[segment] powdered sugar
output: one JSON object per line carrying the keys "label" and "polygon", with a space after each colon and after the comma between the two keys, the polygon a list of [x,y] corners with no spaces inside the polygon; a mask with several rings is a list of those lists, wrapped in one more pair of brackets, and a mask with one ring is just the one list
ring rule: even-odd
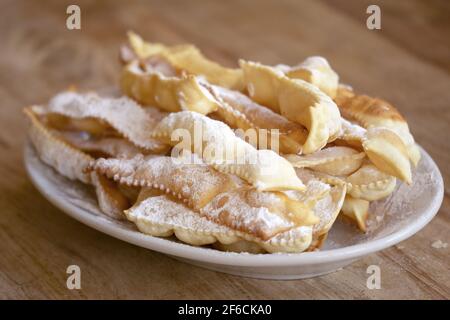
{"label": "powdered sugar", "polygon": [[292,222],[268,209],[273,207],[282,206],[282,201],[274,193],[251,190],[246,187],[236,190],[237,186],[229,174],[221,173],[204,164],[186,164],[178,162],[174,158],[159,156],[151,156],[145,157],[141,155],[131,159],[99,159],[94,162],[91,167],[98,172],[124,184],[152,187],[163,191],[183,200],[192,208],[200,212],[205,216],[221,225],[225,225],[238,230],[255,235],[262,238],[269,238],[277,233],[293,227]]}
{"label": "powdered sugar", "polygon": [[294,226],[292,222],[272,212],[266,207],[267,203],[263,197],[268,197],[274,201],[274,195],[269,193],[258,193],[260,202],[259,206],[254,206],[245,198],[248,196],[247,192],[253,193],[245,189],[232,191],[218,195],[202,209],[202,213],[208,216],[213,220],[241,231],[249,230],[250,233],[260,238],[267,239],[282,231],[290,229]]}
{"label": "powdered sugar", "polygon": [[267,241],[263,241],[245,233],[220,225],[209,220],[181,204],[174,202],[166,196],[153,196],[144,200],[125,212],[129,220],[135,222],[142,232],[159,236],[166,236],[174,232],[176,236],[187,243],[198,244],[208,244],[217,241],[228,244],[244,240],[255,242],[270,252],[279,251],[300,252],[307,248],[311,240],[312,234],[312,227],[300,227],[278,234]]}
{"label": "powdered sugar", "polygon": [[320,218],[320,222],[313,227],[313,232],[317,233],[322,234],[326,232],[330,229],[339,213],[341,209],[344,200],[346,189],[342,186],[334,186],[331,190],[329,194],[321,199],[319,199],[314,207],[314,213]]}
{"label": "powdered sugar", "polygon": [[437,240],[435,241],[430,245],[434,248],[437,249],[444,249],[448,247],[448,243],[446,243],[440,240]]}
{"label": "powdered sugar", "polygon": [[291,164],[272,150],[258,150],[250,144],[237,137],[231,129],[223,123],[209,118],[196,112],[183,111],[176,113],[172,113],[160,122],[155,130],[155,137],[163,137],[171,144],[178,145],[178,140],[172,141],[172,134],[178,130],[186,130],[191,142],[182,148],[191,149],[208,164],[223,172],[235,174],[252,184],[260,190],[274,190],[295,189],[300,190],[305,187],[298,178]]}
{"label": "powdered sugar", "polygon": [[411,205],[411,198],[415,197],[419,194],[426,195],[431,198],[435,188],[435,182],[436,178],[435,173],[427,170],[421,160],[418,167],[413,172],[413,185],[398,182],[396,189],[390,196],[385,199],[373,202],[371,204],[369,211],[369,219],[367,223],[369,232],[376,230],[382,226],[389,229],[388,221],[391,219],[395,219],[401,221],[407,221],[407,218],[412,214],[417,211],[418,208]]}
{"label": "powdered sugar", "polygon": [[377,239],[393,233],[407,226],[412,223],[421,216],[429,204],[430,199],[434,199],[438,186],[436,182],[440,179],[437,175],[436,171],[432,170],[433,166],[428,157],[423,156],[417,167],[413,172],[413,182],[411,186],[398,181],[396,187],[392,194],[383,199],[371,202],[367,224],[368,232],[364,234],[356,230],[354,226],[338,219],[331,230],[324,249],[331,249],[357,243],[362,243]]}
{"label": "powdered sugar", "polygon": [[248,120],[259,128],[272,129],[279,129],[281,133],[288,133],[291,131],[298,131],[300,136],[306,139],[307,133],[306,129],[294,122],[288,120],[284,117],[268,108],[258,104],[245,95],[239,92],[216,86],[211,86],[212,92],[224,102],[230,105],[233,109],[245,115]]}
{"label": "powdered sugar", "polygon": [[[324,251],[359,244],[363,244],[399,231],[406,226],[416,222],[430,206],[430,199],[434,198],[439,186],[437,182],[440,178],[434,170],[434,166],[429,157],[424,155],[417,168],[413,173],[413,184],[409,186],[405,184],[398,184],[397,188],[390,197],[372,203],[369,216],[369,232],[365,234],[360,232],[356,227],[340,219],[336,221],[330,231],[325,246],[321,249]],[[124,230],[136,230],[130,222],[114,220],[102,214],[97,205],[95,194],[91,188],[78,182],[70,180],[58,174],[51,168],[40,161],[37,156],[34,149],[28,146],[25,151],[25,158],[28,167],[48,183],[47,192],[51,193],[78,207],[85,209],[87,213],[94,215],[105,224],[113,224],[116,228]],[[224,252],[220,254],[229,256],[240,255],[248,255],[248,253],[240,253]],[[296,229],[278,235],[276,238],[293,233]],[[384,217],[379,222],[377,217]],[[205,248],[204,250],[214,250]],[[305,233],[308,231],[306,227]]]}
{"label": "powdered sugar", "polygon": [[148,149],[158,149],[162,148],[162,143],[150,137],[150,134],[156,125],[166,114],[154,108],[149,108],[153,111],[145,110],[132,100],[126,97],[116,98],[112,98],[100,97],[95,94],[81,94],[73,92],[64,92],[53,97],[46,108],[46,112],[59,114],[70,117],[79,119],[84,118],[94,118],[104,120],[106,122],[136,145]]}
{"label": "powdered sugar", "polygon": [[134,222],[139,219],[144,219],[149,223],[156,225],[165,225],[170,226],[173,228],[181,228],[190,230],[197,233],[205,233],[228,234],[232,233],[232,230],[224,226],[219,225],[201,216],[182,204],[177,203],[167,198],[167,196],[156,196],[147,198],[129,210],[128,210],[127,215],[128,219]]}

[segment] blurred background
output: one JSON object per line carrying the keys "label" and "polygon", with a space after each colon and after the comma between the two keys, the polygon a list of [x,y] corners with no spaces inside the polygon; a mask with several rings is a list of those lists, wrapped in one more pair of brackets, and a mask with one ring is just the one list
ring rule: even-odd
{"label": "blurred background", "polygon": [[[192,297],[176,285],[177,281],[198,294],[197,297],[224,298],[338,297],[362,295],[357,286],[348,286],[356,275],[358,263],[338,274],[312,280],[263,286],[261,282],[256,286],[254,280],[235,278],[179,264],[168,272],[165,260],[172,261],[156,253],[137,248],[103,235],[80,224],[65,216],[41,197],[30,183],[21,164],[25,124],[20,111],[22,107],[35,103],[45,103],[53,95],[73,84],[81,89],[96,89],[117,84],[120,67],[118,60],[119,46],[126,41],[126,32],[133,29],[147,40],[169,44],[194,43],[206,56],[227,66],[236,66],[239,57],[268,64],[283,63],[293,65],[311,55],[324,55],[340,76],[340,81],[351,85],[359,92],[390,100],[405,116],[418,143],[426,149],[440,166],[446,184],[445,201],[438,217],[423,231],[407,243],[411,243],[411,251],[399,256],[399,249],[390,249],[366,259],[363,264],[382,261],[394,271],[385,275],[394,281],[386,291],[363,293],[366,297],[445,297],[448,286],[448,275],[442,274],[442,259],[446,251],[431,254],[419,264],[415,253],[427,250],[433,238],[447,240],[450,214],[450,0],[179,0],[179,1],[20,1],[20,0],[0,0],[0,287],[10,288],[10,297]],[[65,276],[51,270],[60,270],[75,258],[80,263],[95,265],[86,276],[92,281],[83,292],[68,292],[60,283],[65,283]],[[81,30],[68,30],[66,26],[68,4],[77,4],[81,10]],[[381,10],[381,30],[369,30],[366,25],[368,6],[375,3]],[[151,263],[154,275],[145,278],[139,276]],[[440,256],[440,263],[427,265],[434,255]],[[219,286],[211,286],[222,279],[229,279]],[[335,292],[330,288],[341,288],[344,293]],[[80,239],[75,243],[61,239]],[[158,287],[150,294],[146,288]],[[96,249],[87,249],[95,241]],[[8,289],[0,297],[8,297]],[[191,279],[185,279],[187,269]],[[132,290],[118,289],[129,286]]]}
{"label": "blurred background", "polygon": [[[2,45],[0,65],[2,85],[15,94],[20,93],[26,102],[35,102],[72,83],[87,87],[109,84],[117,79],[118,67],[117,57],[119,45],[126,40],[126,30],[134,30],[149,40],[173,44],[189,42],[195,44],[209,57],[229,66],[237,65],[238,58],[260,61],[267,64],[285,63],[294,65],[310,55],[324,55],[339,73],[343,81],[351,83],[356,88],[394,100],[402,109],[409,92],[421,85],[421,91],[438,90],[439,83],[427,86],[418,80],[423,75],[425,65],[446,72],[450,72],[450,2],[445,0],[387,0],[383,1],[365,0],[238,0],[216,1],[205,0],[153,1],[32,1],[2,0],[0,9],[0,34]],[[66,7],[76,3],[81,9],[81,30],[67,30],[66,25]],[[366,26],[367,8],[371,4],[378,4],[381,10],[381,30],[368,30]],[[396,90],[385,90],[393,86]]]}

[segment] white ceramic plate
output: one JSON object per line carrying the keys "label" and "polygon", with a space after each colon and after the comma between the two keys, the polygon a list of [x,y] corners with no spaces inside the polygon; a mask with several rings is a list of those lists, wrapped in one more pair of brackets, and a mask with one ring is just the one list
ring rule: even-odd
{"label": "white ceramic plate", "polygon": [[35,186],[53,204],[72,217],[93,228],[124,241],[169,255],[173,257],[198,266],[222,272],[249,277],[272,279],[296,279],[317,276],[335,271],[364,256],[391,246],[413,235],[425,226],[436,214],[442,202],[443,196],[443,181],[438,168],[429,155],[423,149],[421,160],[413,175],[413,185],[398,184],[396,191],[386,199],[372,204],[370,226],[372,230],[369,234],[361,234],[355,227],[338,219],[331,231],[325,246],[321,251],[296,254],[264,254],[230,253],[222,252],[209,248],[189,246],[172,239],[159,238],[141,234],[131,223],[116,221],[105,216],[98,209],[94,192],[89,187],[78,182],[68,180],[57,173],[38,159],[34,150],[29,143],[25,146],[24,156],[26,168]]}

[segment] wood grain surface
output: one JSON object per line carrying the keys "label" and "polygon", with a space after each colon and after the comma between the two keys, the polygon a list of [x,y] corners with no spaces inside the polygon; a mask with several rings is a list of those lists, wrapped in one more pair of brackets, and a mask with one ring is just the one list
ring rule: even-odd
{"label": "wood grain surface", "polygon": [[[445,0],[359,1],[301,1],[295,0],[259,1],[9,1],[1,0],[0,5],[0,242],[0,298],[52,299],[137,298],[268,299],[391,298],[450,299],[450,247],[438,249],[430,246],[435,240],[450,243],[450,42],[450,2]],[[190,42],[200,47],[206,55],[226,65],[233,66],[239,57],[271,64],[282,63],[295,64],[311,54],[326,56],[345,82],[352,84],[356,90],[388,99],[404,113],[417,140],[433,157],[441,169],[446,185],[444,202],[436,218],[425,228],[407,241],[376,254],[371,255],[334,274],[301,281],[268,281],[242,278],[205,270],[176,261],[164,255],[122,242],[92,229],[68,217],[43,198],[27,178],[22,161],[22,149],[25,137],[25,123],[20,108],[33,103],[42,103],[57,92],[74,83],[82,89],[93,89],[118,82],[118,46],[125,41],[125,32],[130,29],[140,32],[145,38],[170,44]],[[66,30],[66,5],[76,3],[81,7],[82,30]],[[382,15],[382,30],[369,31],[366,27],[367,5],[380,4]],[[66,267],[72,264],[80,265],[82,272],[82,290],[66,289]],[[368,290],[366,268],[372,264],[380,265],[382,273],[382,290]]]}

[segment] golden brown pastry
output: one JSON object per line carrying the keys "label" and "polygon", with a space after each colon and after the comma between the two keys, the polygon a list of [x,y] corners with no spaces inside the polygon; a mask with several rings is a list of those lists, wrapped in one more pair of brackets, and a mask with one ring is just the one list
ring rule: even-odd
{"label": "golden brown pastry", "polygon": [[318,56],[310,56],[301,63],[293,67],[291,67],[284,65],[279,65],[275,67],[282,71],[287,77],[295,79],[301,79],[314,85],[330,97],[334,99],[337,93],[339,82],[339,75],[333,70],[328,62],[325,58]]}
{"label": "golden brown pastry", "polygon": [[171,66],[160,59],[153,59],[149,61],[142,62],[137,60],[133,60],[123,68],[121,79],[121,89],[127,95],[142,104],[157,107],[165,111],[174,112],[185,110],[195,111],[203,114],[207,114],[218,109],[217,103],[208,90],[201,85],[199,79],[192,75],[178,75],[167,71]]}
{"label": "golden brown pastry", "polygon": [[411,168],[406,148],[401,138],[391,130],[383,127],[372,127],[367,130],[342,118],[341,120],[342,128],[341,133],[335,143],[339,145],[344,144],[364,151],[369,159],[382,171],[388,174],[396,177],[410,184],[412,180]]}
{"label": "golden brown pastry", "polygon": [[311,153],[317,151],[325,146],[327,142],[333,141],[339,134],[341,124],[339,111],[332,99],[313,85],[300,79],[291,79],[275,68],[241,60],[240,65],[244,73],[244,81],[247,87],[249,96],[256,102],[268,107],[290,120],[298,123],[304,126],[308,131],[308,136],[303,148],[303,153]]}
{"label": "golden brown pastry", "polygon": [[[268,252],[287,252],[296,253],[301,252],[308,248],[312,237],[312,227],[304,226],[295,228],[277,235],[265,241],[245,233],[218,224],[198,214],[169,196],[163,195],[147,194],[130,209],[125,211],[127,218],[131,221],[135,223],[140,231],[153,236],[166,237],[174,235],[180,240],[186,243],[197,246],[202,245],[214,244],[216,248],[220,248],[224,251],[253,252],[258,251],[259,253]],[[247,244],[244,248],[243,243]]]}
{"label": "golden brown pastry", "polygon": [[343,116],[348,119],[355,121],[367,129],[374,127],[381,127],[390,129],[398,135],[406,147],[408,156],[411,162],[416,166],[420,159],[420,152],[409,130],[408,124],[396,108],[386,101],[378,98],[373,98],[366,95],[357,95],[349,88],[345,86],[339,86],[335,100]]}
{"label": "golden brown pastry", "polygon": [[153,137],[173,146],[178,150],[191,150],[207,163],[219,171],[234,174],[242,178],[261,191],[276,190],[304,190],[305,186],[298,178],[291,164],[272,150],[259,150],[235,135],[233,131],[225,124],[194,112],[184,111],[170,114],[159,123],[153,132]]}
{"label": "golden brown pastry", "polygon": [[245,184],[237,183],[230,174],[218,172],[206,164],[186,164],[170,157],[156,156],[138,156],[132,159],[100,159],[94,162],[88,167],[88,171],[94,171],[124,185],[157,189],[178,199],[197,212],[211,220],[219,224],[266,240],[279,233],[300,225],[312,225],[318,222],[311,209],[318,197],[313,193],[310,197],[310,202],[304,201],[298,201],[280,192],[259,192]]}
{"label": "golden brown pastry", "polygon": [[84,183],[94,185],[100,207],[103,212],[109,216],[119,219],[123,219],[123,210],[130,206],[128,199],[118,191],[117,186],[113,183],[97,175],[97,173],[88,173],[84,170],[94,159],[89,155],[75,148],[55,134],[40,120],[39,115],[35,113],[33,107],[24,109],[25,113],[30,122],[29,133],[29,137],[41,160],[52,167],[59,173],[67,178],[80,181]]}
{"label": "golden brown pastry", "polygon": [[[216,112],[219,118],[233,128],[241,129],[245,131],[251,129],[258,135],[258,141],[257,148],[262,149],[270,148],[274,149],[271,144],[272,138],[279,140],[279,149],[281,153],[289,153],[298,154],[302,153],[303,145],[306,141],[308,134],[307,130],[297,123],[293,122],[265,107],[258,104],[245,95],[239,92],[216,86],[206,85],[219,103],[219,107]],[[261,142],[260,135],[269,142],[265,144]],[[272,130],[277,130],[277,135],[273,137]],[[261,129],[265,129],[268,135],[266,137],[265,132],[261,132]]]}
{"label": "golden brown pastry", "polygon": [[133,222],[143,234],[160,237],[175,236],[179,241],[196,246],[210,245],[218,250],[257,253],[295,253],[318,250],[324,243],[339,213],[356,224],[360,230],[366,232],[370,202],[386,197],[395,190],[397,178],[408,183],[412,182],[411,164],[418,165],[420,152],[405,120],[395,108],[384,100],[356,94],[349,88],[339,84],[339,77],[323,57],[311,57],[294,67],[280,65],[273,67],[241,60],[239,69],[226,68],[208,59],[193,45],[166,46],[158,43],[147,43],[135,34],[129,33],[130,46],[122,50],[121,90],[129,97],[102,97],[94,93],[63,92],[52,98],[46,106],[32,106],[24,110],[30,124],[30,140],[41,160],[69,179],[78,180],[95,189],[100,209],[108,216]]}
{"label": "golden brown pastry", "polygon": [[128,35],[130,44],[133,51],[139,58],[144,59],[153,56],[160,56],[169,61],[175,68],[184,70],[189,74],[202,76],[210,83],[231,89],[240,90],[243,88],[242,77],[242,71],[239,69],[233,69],[224,67],[204,57],[200,51],[194,45],[181,45],[170,47],[157,43],[149,43],[144,41],[141,37],[131,31]]}
{"label": "golden brown pastry", "polygon": [[348,194],[345,198],[343,205],[341,209],[343,215],[350,220],[357,224],[358,228],[365,233],[367,230],[367,226],[366,224],[369,212],[369,206],[370,202],[366,200],[362,199],[354,198]]}
{"label": "golden brown pastry", "polygon": [[37,106],[33,106],[33,111],[42,114],[46,119],[49,126],[60,130],[79,131],[86,132],[98,136],[112,136],[123,137],[135,145],[148,151],[157,153],[167,151],[168,146],[149,136],[159,121],[167,115],[154,108],[150,111],[146,111],[132,100],[125,97],[117,98],[105,98],[92,93],[84,94],[73,92],[64,92],[53,97],[45,107]]}
{"label": "golden brown pastry", "polygon": [[330,146],[332,147],[325,148],[312,154],[302,156],[294,155],[286,155],[285,157],[294,167],[301,168],[309,168],[315,171],[322,172],[330,175],[339,176],[351,174],[357,170],[362,164],[365,157],[365,153],[348,147],[340,146]]}

